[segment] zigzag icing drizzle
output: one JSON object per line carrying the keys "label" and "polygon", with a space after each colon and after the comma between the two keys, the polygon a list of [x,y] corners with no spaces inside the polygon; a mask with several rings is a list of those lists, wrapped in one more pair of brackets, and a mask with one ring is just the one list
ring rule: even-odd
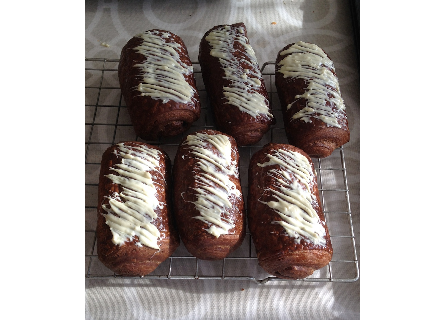
{"label": "zigzag icing drizzle", "polygon": [[107,212],[104,216],[113,236],[112,241],[114,244],[121,245],[137,236],[139,240],[136,244],[138,247],[144,245],[154,249],[159,249],[157,242],[160,236],[160,232],[151,222],[158,217],[154,209],[163,208],[166,204],[163,202],[159,202],[155,195],[157,191],[149,171],[159,171],[159,167],[160,151],[143,145],[131,147],[121,143],[115,151],[117,155],[122,158],[121,163],[115,164],[111,169],[117,174],[109,174],[105,176],[115,183],[121,186],[123,191],[120,193],[114,192],[108,199],[108,205],[102,205],[102,208]]}
{"label": "zigzag icing drizzle", "polygon": [[295,238],[295,242],[299,243],[303,239],[316,245],[325,245],[326,241],[324,237],[326,232],[318,215],[311,205],[317,200],[311,192],[314,181],[314,174],[311,166],[307,158],[297,152],[278,149],[273,155],[267,154],[270,161],[256,164],[261,167],[280,165],[279,169],[271,169],[269,173],[274,179],[275,183],[275,190],[268,187],[276,201],[260,202],[273,209],[280,216],[282,220],[273,222],[281,225],[289,236]]}
{"label": "zigzag icing drizzle", "polygon": [[[197,192],[197,200],[193,202],[200,215],[195,217],[210,226],[206,231],[218,238],[222,234],[228,234],[228,231],[234,227],[233,221],[224,218],[222,215],[232,208],[231,198],[234,197],[238,198],[242,196],[234,183],[228,178],[231,176],[239,177],[237,163],[231,159],[232,148],[230,140],[227,136],[219,134],[196,133],[188,136],[184,143],[189,146],[192,154],[199,159],[198,164],[198,169],[195,176],[198,187],[193,189]],[[218,151],[216,155],[208,146],[213,145]]]}
{"label": "zigzag icing drizzle", "polygon": [[136,87],[142,96],[149,96],[155,99],[160,99],[165,103],[170,100],[182,103],[187,103],[191,101],[196,91],[185,79],[185,75],[189,75],[193,73],[193,67],[181,61],[179,54],[179,50],[181,49],[181,45],[175,42],[167,42],[166,39],[172,36],[168,33],[161,33],[158,31],[148,31],[137,36],[143,39],[142,44],[134,49],[146,57],[144,63],[134,65],[142,70],[143,81]]}
{"label": "zigzag icing drizzle", "polygon": [[[307,99],[307,105],[302,109],[293,115],[291,121],[295,119],[299,119],[305,122],[312,122],[311,118],[316,118],[321,120],[329,126],[340,127],[339,118],[344,117],[345,104],[340,94],[340,90],[337,78],[334,73],[334,65],[322,49],[315,45],[303,42],[297,42],[285,50],[280,53],[280,55],[287,55],[284,59],[279,62],[279,71],[283,74],[285,78],[289,77],[300,78],[304,79],[308,84],[305,94],[295,95],[295,100],[286,107],[289,109],[301,98]],[[328,100],[335,108],[335,112],[332,107],[326,105]]]}
{"label": "zigzag icing drizzle", "polygon": [[[225,73],[225,79],[231,80],[231,85],[223,88],[224,94],[228,101],[228,103],[238,107],[240,111],[247,113],[254,117],[261,115],[273,116],[269,111],[268,100],[256,91],[261,85],[262,75],[259,68],[255,54],[245,35],[244,27],[232,28],[228,24],[210,32],[205,38],[211,46],[211,50],[210,55],[219,58],[219,61]],[[234,45],[236,42],[242,45],[244,50],[239,50],[245,58],[242,63],[250,65],[251,69],[242,69],[240,62],[235,56],[236,52]]]}

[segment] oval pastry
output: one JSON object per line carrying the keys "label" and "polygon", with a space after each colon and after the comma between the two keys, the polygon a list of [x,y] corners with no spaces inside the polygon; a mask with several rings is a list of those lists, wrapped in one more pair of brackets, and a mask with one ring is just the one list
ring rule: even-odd
{"label": "oval pastry", "polygon": [[275,82],[283,114],[285,130],[289,142],[313,157],[327,157],[336,149],[349,141],[350,135],[344,102],[341,96],[338,82],[333,63],[324,51],[316,45],[300,41],[286,46],[278,53],[276,61]]}
{"label": "oval pastry", "polygon": [[245,235],[245,225],[244,202],[241,190],[239,174],[239,156],[235,140],[230,136],[215,130],[204,130],[188,135],[179,146],[174,163],[174,201],[175,215],[181,239],[190,253],[199,259],[210,260],[222,259],[226,257],[240,245]]}
{"label": "oval pastry", "polygon": [[199,54],[199,60],[205,85],[213,111],[217,129],[233,136],[239,146],[256,144],[276,121],[272,114],[264,81],[253,49],[250,44],[246,34],[246,29],[243,23],[236,24],[216,26],[206,32],[200,43]]}
{"label": "oval pastry", "polygon": [[107,267],[118,274],[132,276],[144,276],[155,270],[159,264],[168,258],[180,244],[179,237],[172,220],[170,197],[170,161],[168,156],[159,148],[140,142],[123,142],[108,148],[103,154],[99,180],[98,203],[97,242],[98,259]]}
{"label": "oval pastry", "polygon": [[193,72],[193,67],[186,48],[181,38],[171,32],[156,29],[147,31],[130,39],[127,44],[123,47],[118,68],[118,73],[121,90],[135,130],[138,136],[146,140],[155,140],[161,137],[177,135],[187,130],[200,116],[200,102]]}
{"label": "oval pastry", "polygon": [[260,266],[267,272],[280,278],[289,279],[300,279],[311,275],[314,271],[327,265],[332,257],[332,247],[331,242],[321,206],[316,178],[312,161],[303,151],[291,145],[270,143],[253,155],[249,167],[248,224],[256,250],[257,255]]}

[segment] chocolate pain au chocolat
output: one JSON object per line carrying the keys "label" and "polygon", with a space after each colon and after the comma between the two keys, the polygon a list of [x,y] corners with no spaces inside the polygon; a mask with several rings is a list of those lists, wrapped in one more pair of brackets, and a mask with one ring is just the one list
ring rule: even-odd
{"label": "chocolate pain au chocolat", "polygon": [[249,165],[248,223],[257,254],[259,265],[267,272],[280,278],[289,279],[301,279],[309,276],[315,271],[327,265],[331,261],[333,251],[320,200],[314,167],[312,162],[308,155],[298,148],[292,145],[270,143],[254,154]]}
{"label": "chocolate pain au chocolat", "polygon": [[191,124],[200,117],[200,103],[192,66],[187,50],[181,38],[171,32],[162,30],[150,30],[131,38],[122,50],[118,70],[120,87],[136,133],[139,137],[145,140],[156,140],[161,137],[178,135],[190,128]]}
{"label": "chocolate pain au chocolat", "polygon": [[269,102],[267,90],[253,49],[248,40],[245,26],[242,22],[237,24],[216,26],[207,31],[200,42],[199,57],[205,87],[209,97],[217,129],[234,137],[239,146],[256,144],[275,122]]}
{"label": "chocolate pain au chocolat", "polygon": [[206,129],[187,136],[180,145],[175,158],[173,171],[174,181],[174,200],[175,216],[181,240],[189,252],[197,258],[207,260],[214,260],[223,259],[241,245],[246,232],[245,223],[244,200],[242,194],[239,173],[239,155],[236,142],[234,138],[219,131]]}
{"label": "chocolate pain au chocolat", "polygon": [[283,114],[285,130],[289,142],[301,149],[312,157],[327,157],[336,149],[349,141],[350,135],[344,102],[341,95],[339,86],[333,63],[325,52],[316,45],[300,41],[286,46],[278,53],[276,61],[275,82]]}
{"label": "chocolate pain au chocolat", "polygon": [[170,191],[170,161],[168,156],[159,148],[140,142],[123,142],[110,147],[104,153],[102,158],[99,181],[98,198],[97,247],[99,261],[117,274],[131,276],[143,276],[152,272],[173,253],[180,243],[179,237],[174,225],[171,209]]}

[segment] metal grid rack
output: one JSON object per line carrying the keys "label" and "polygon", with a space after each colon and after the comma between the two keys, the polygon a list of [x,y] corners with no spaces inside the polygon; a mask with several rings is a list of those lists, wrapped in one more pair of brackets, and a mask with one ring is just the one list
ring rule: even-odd
{"label": "metal grid rack", "polygon": [[[141,141],[134,132],[118,83],[117,68],[119,60],[95,58],[85,60],[86,65],[85,142],[85,190],[86,194],[85,205],[85,275],[86,279],[109,278],[139,278],[116,275],[104,266],[98,259],[96,251],[96,214],[98,179],[102,153],[110,146],[121,141]],[[324,159],[313,158],[324,212],[333,246],[333,257],[329,265],[317,271],[310,277],[296,281],[311,282],[353,282],[359,280],[359,268],[354,235],[343,147],[334,151],[332,155]],[[248,228],[244,243],[228,257],[220,261],[206,261],[197,259],[187,252],[183,244],[151,274],[145,276],[144,279],[211,279],[234,280],[252,280],[260,284],[272,281],[287,281],[267,274],[258,264],[255,250]],[[260,142],[252,146],[240,147],[240,170],[242,189],[245,201],[248,189],[248,165],[252,155],[268,142],[287,143],[280,106],[274,83],[274,62],[266,62],[262,67],[262,71],[275,117],[278,121],[263,138]],[[145,141],[151,144],[160,146],[173,161],[180,141],[188,134],[204,128],[215,128],[212,116],[198,63],[193,63],[195,76],[202,105],[201,116],[188,131],[181,135],[156,141]]]}

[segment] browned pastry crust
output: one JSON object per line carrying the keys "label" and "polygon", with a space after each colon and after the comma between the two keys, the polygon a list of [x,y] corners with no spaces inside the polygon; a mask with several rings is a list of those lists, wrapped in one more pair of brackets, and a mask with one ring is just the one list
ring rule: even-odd
{"label": "browned pastry crust", "polygon": [[[185,81],[191,85],[194,89],[194,93],[190,102],[186,103],[177,102],[173,100],[164,101],[160,99],[154,99],[149,96],[142,96],[137,89],[143,78],[141,68],[134,65],[140,64],[147,59],[145,56],[134,49],[143,43],[142,37],[136,36],[129,40],[122,50],[118,69],[118,73],[121,90],[129,112],[133,126],[137,135],[145,140],[155,140],[161,137],[177,135],[189,129],[193,122],[199,118],[200,114],[200,103],[195,80],[193,73],[184,76]],[[149,31],[154,34],[162,36],[167,43],[174,42],[180,45],[176,50],[180,56],[180,60],[188,66],[192,66],[186,46],[180,37],[168,31],[155,29]],[[166,37],[167,33],[170,37]]]}
{"label": "browned pastry crust", "polygon": [[[287,111],[287,106],[296,100],[296,96],[304,94],[310,83],[310,82],[302,78],[296,77],[291,77],[285,78],[283,74],[279,71],[279,62],[290,54],[281,55],[281,52],[291,47],[293,43],[280,50],[277,56],[276,63],[275,82],[282,110],[287,138],[290,143],[300,148],[310,156],[323,158],[329,156],[336,148],[340,147],[349,141],[350,135],[346,114],[344,110],[338,112],[337,120],[341,127],[329,126],[320,119],[312,118],[312,122],[305,122],[299,119],[292,119],[293,115],[307,106],[307,99],[301,98]],[[335,112],[336,108],[335,104],[327,100],[326,105],[331,107]],[[329,68],[331,72],[335,75],[335,69]],[[325,87],[330,87],[328,83]]]}
{"label": "browned pastry crust", "polygon": [[[240,246],[245,236],[245,220],[244,203],[242,195],[238,198],[233,195],[228,198],[231,203],[232,207],[225,212],[221,213],[223,220],[232,220],[234,227],[228,230],[228,234],[221,234],[218,238],[207,232],[206,229],[210,228],[210,224],[196,218],[201,215],[193,202],[198,200],[198,189],[201,184],[198,178],[203,171],[200,167],[198,156],[194,155],[190,145],[185,144],[187,136],[180,145],[175,158],[173,171],[174,181],[174,208],[175,216],[181,240],[189,252],[197,258],[205,260],[216,260],[223,259]],[[231,159],[239,166],[239,155],[234,138],[219,131],[206,129],[197,132],[192,135],[204,133],[210,135],[221,134],[227,136],[231,143]],[[241,193],[240,177],[233,175],[228,175],[229,179],[235,186]],[[211,143],[207,143],[206,148],[215,154],[218,154],[218,150]],[[205,194],[211,194],[209,191]]]}
{"label": "browned pastry crust", "polygon": [[[219,58],[211,55],[211,51],[212,47],[206,38],[211,32],[226,25],[220,25],[212,28],[205,33],[200,43],[198,58],[201,66],[202,75],[212,108],[217,129],[226,133],[232,136],[236,139],[238,145],[241,146],[254,144],[260,140],[263,136],[275,122],[275,117],[264,114],[260,114],[255,117],[247,113],[240,110],[237,106],[230,104],[228,99],[224,94],[224,87],[228,87],[232,85],[233,80],[225,78],[225,72],[219,60]],[[250,58],[245,47],[237,41],[231,41],[234,50],[233,54],[236,58],[235,67],[239,72],[243,72],[244,69],[260,71],[258,64],[254,66],[247,63]],[[265,101],[271,113],[271,108],[269,104],[268,95],[262,75],[259,79],[262,84],[257,88],[248,89],[250,93],[256,92],[265,98]],[[243,30],[243,33],[246,37],[246,29],[243,23],[230,24],[231,30]]]}
{"label": "browned pastry crust", "polygon": [[317,213],[325,230],[326,245],[316,245],[302,238],[298,243],[286,233],[284,227],[273,221],[280,221],[281,219],[278,213],[266,204],[270,201],[277,201],[272,190],[280,191],[279,187],[274,178],[278,173],[274,171],[280,168],[278,164],[261,167],[259,165],[270,161],[268,155],[272,155],[278,150],[285,150],[297,152],[305,156],[313,167],[311,160],[303,151],[291,145],[269,143],[262,149],[254,154],[250,162],[249,173],[248,218],[248,224],[256,250],[259,263],[262,268],[269,273],[280,278],[289,279],[300,279],[311,275],[314,271],[327,265],[332,257],[332,247],[328,230],[325,224],[315,176],[311,191],[316,196],[316,201],[313,201],[312,206]]}
{"label": "browned pastry crust", "polygon": [[117,154],[117,145],[109,147],[103,154],[99,179],[98,202],[97,243],[98,258],[108,268],[118,274],[129,276],[143,276],[148,274],[155,270],[159,265],[171,255],[180,244],[180,240],[174,224],[171,210],[170,195],[170,160],[167,154],[158,148],[141,142],[124,142],[125,146],[136,147],[143,145],[161,151],[160,160],[158,170],[147,171],[151,176],[153,182],[156,187],[156,197],[158,201],[166,203],[162,208],[154,209],[158,217],[151,222],[160,231],[160,236],[157,242],[159,250],[154,249],[144,245],[137,246],[138,236],[134,236],[133,240],[127,240],[124,244],[120,245],[115,244],[111,241],[113,236],[110,227],[106,223],[105,214],[112,214],[103,209],[103,205],[109,206],[109,198],[116,192],[120,193],[124,190],[120,184],[116,184],[105,175],[112,174],[116,174],[111,167],[122,162],[122,157]]}

